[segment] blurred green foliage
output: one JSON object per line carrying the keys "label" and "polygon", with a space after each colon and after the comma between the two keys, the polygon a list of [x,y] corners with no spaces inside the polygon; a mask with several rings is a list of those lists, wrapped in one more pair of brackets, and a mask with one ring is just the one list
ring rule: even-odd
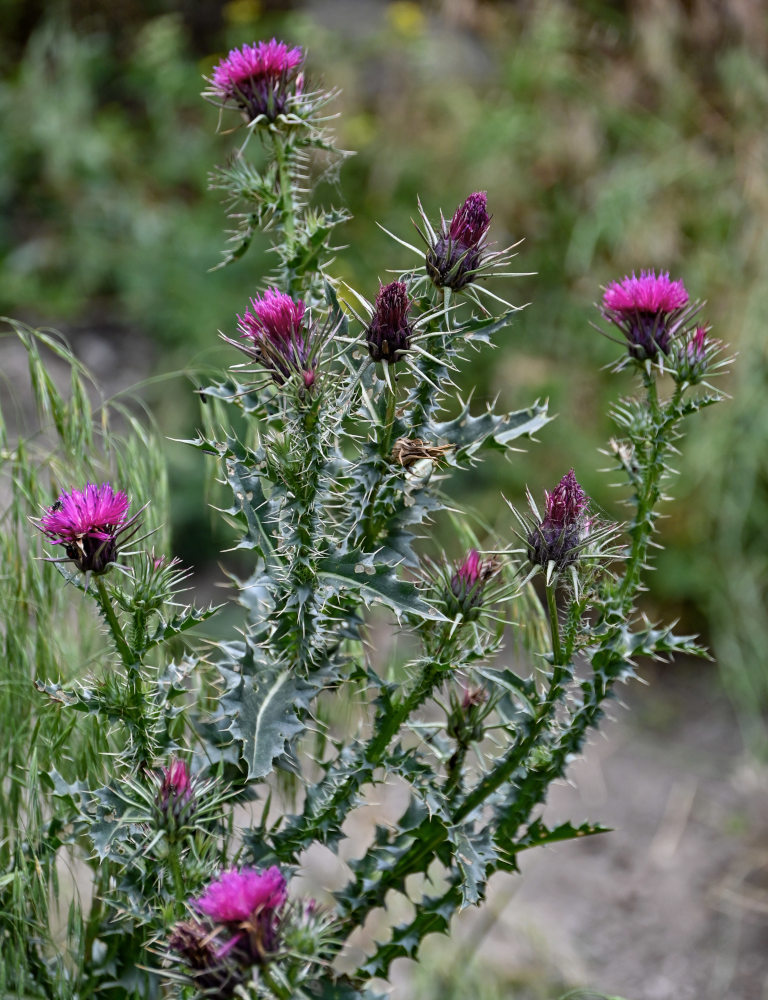
{"label": "blurred green foliage", "polygon": [[[9,70],[0,87],[5,140],[0,146],[0,311],[34,322],[53,322],[72,331],[112,326],[118,358],[144,352],[147,373],[177,369],[188,378],[145,390],[162,426],[182,437],[196,418],[190,383],[198,369],[228,356],[217,344],[216,330],[234,331],[234,316],[265,281],[271,264],[260,249],[232,268],[205,273],[219,261],[226,215],[215,194],[206,193],[206,175],[240,137],[216,134],[217,111],[200,100],[201,77],[230,46],[275,34],[308,47],[311,74],[343,89],[338,104],[341,145],[358,152],[343,168],[341,195],[356,218],[344,228],[335,271],[371,297],[389,269],[407,265],[406,253],[375,226],[376,221],[410,241],[417,192],[429,214],[450,213],[470,191],[486,189],[500,246],[525,236],[518,260],[523,276],[512,281],[512,300],[531,304],[499,350],[479,355],[473,370],[480,400],[500,393],[511,407],[538,392],[563,416],[543,432],[544,445],[517,461],[465,477],[464,492],[491,524],[507,527],[499,490],[516,497],[527,482],[538,495],[573,465],[588,491],[613,517],[622,517],[596,451],[611,433],[604,406],[612,376],[600,371],[620,350],[591,329],[601,284],[643,267],[667,268],[707,305],[714,336],[731,342],[740,355],[727,385],[735,400],[721,412],[704,418],[684,457],[686,494],[672,504],[647,610],[655,617],[663,604],[709,635],[755,745],[766,740],[761,715],[768,705],[766,600],[768,508],[765,306],[768,254],[767,22],[759,5],[722,5],[711,0],[494,2],[331,0],[297,3],[152,3],[88,6],[75,0],[35,11],[5,0],[3,54]],[[193,454],[171,449],[177,549],[200,556],[202,473]]]}

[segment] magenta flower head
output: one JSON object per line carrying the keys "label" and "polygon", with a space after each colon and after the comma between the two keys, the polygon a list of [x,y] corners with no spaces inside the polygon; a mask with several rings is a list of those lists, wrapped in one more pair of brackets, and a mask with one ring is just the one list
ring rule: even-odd
{"label": "magenta flower head", "polygon": [[456,566],[450,580],[449,606],[452,612],[468,615],[480,608],[485,588],[488,582],[499,571],[499,562],[495,559],[482,560],[477,550],[471,549],[463,561]]}
{"label": "magenta flower head", "polygon": [[669,355],[672,340],[691,313],[688,308],[689,297],[682,280],[671,280],[667,271],[658,275],[652,271],[642,271],[639,278],[633,273],[631,277],[624,277],[621,282],[612,282],[605,290],[602,305],[603,315],[620,330],[628,342],[630,357],[640,361],[657,359],[659,351]]}
{"label": "magenta flower head", "polygon": [[377,295],[371,322],[366,332],[366,336],[370,357],[375,361],[386,361],[389,365],[399,360],[410,347],[413,331],[408,319],[408,315],[411,305],[404,282],[395,281],[380,288]]}
{"label": "magenta flower head", "polygon": [[227,342],[237,347],[270,373],[277,384],[282,386],[293,374],[299,374],[306,388],[313,386],[316,377],[317,351],[317,339],[305,320],[305,304],[302,300],[295,301],[288,295],[274,288],[267,290],[262,297],[251,298],[250,305],[242,316],[238,315],[238,327],[243,343],[224,337]]}
{"label": "magenta flower head", "polygon": [[226,947],[252,964],[261,964],[273,956],[278,949],[282,912],[287,900],[286,880],[278,867],[274,866],[264,871],[246,867],[224,871],[207,889],[199,899],[190,901],[193,906],[219,924],[223,924],[235,933]]}
{"label": "magenta flower head", "polygon": [[185,762],[173,757],[168,767],[162,769],[156,800],[156,808],[160,822],[165,828],[174,829],[186,823],[194,813],[196,807],[195,796],[192,778]]}
{"label": "magenta flower head", "polygon": [[427,274],[438,288],[448,287],[454,290],[459,290],[472,281],[481,267],[486,238],[492,220],[487,211],[487,198],[485,192],[472,193],[459,208],[458,206],[449,224],[442,218],[442,225],[426,255]]}
{"label": "magenta flower head", "polygon": [[562,570],[577,560],[580,547],[588,534],[590,525],[588,513],[589,499],[575,478],[574,472],[570,469],[553,491],[546,493],[545,517],[529,531],[527,539],[529,562],[546,568],[551,561],[557,571]]}
{"label": "magenta flower head", "polygon": [[291,110],[291,106],[301,95],[303,88],[303,75],[299,70],[304,57],[301,47],[289,48],[286,44],[273,38],[269,43],[263,41],[232,50],[214,69],[205,95],[222,105],[234,105],[242,111],[249,122],[262,117],[268,122],[274,122],[278,116]]}
{"label": "magenta flower head", "polygon": [[119,543],[133,536],[138,529],[136,522],[139,513],[130,518],[126,517],[130,502],[125,492],[113,490],[109,482],[98,486],[89,483],[83,491],[77,490],[62,494],[40,519],[37,525],[53,544],[63,545],[67,558],[73,561],[81,572],[102,573],[117,559]]}

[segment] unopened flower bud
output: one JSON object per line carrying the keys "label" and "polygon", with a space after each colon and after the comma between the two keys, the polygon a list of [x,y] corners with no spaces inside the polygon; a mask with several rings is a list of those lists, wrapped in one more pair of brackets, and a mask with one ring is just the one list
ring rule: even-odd
{"label": "unopened flower bud", "polygon": [[483,705],[488,699],[488,692],[483,686],[479,685],[465,687],[461,704],[462,708],[465,712],[469,712],[473,708]]}
{"label": "unopened flower bud", "polygon": [[551,561],[557,570],[562,570],[576,561],[580,546],[589,531],[588,509],[589,499],[575,478],[574,471],[570,470],[552,492],[546,493],[546,516],[528,533],[528,559],[532,563],[546,568]]}
{"label": "unopened flower bud", "polygon": [[676,381],[695,384],[701,381],[707,373],[712,355],[717,353],[720,344],[708,338],[706,327],[698,326],[686,342],[678,343],[675,370]]}
{"label": "unopened flower bud", "polygon": [[162,770],[156,801],[157,810],[163,826],[173,829],[183,825],[191,818],[196,808],[194,788],[190,773],[185,762],[180,759],[172,759],[170,765]]}
{"label": "unopened flower bud", "polygon": [[448,716],[446,728],[448,735],[455,739],[460,743],[466,745],[473,741],[480,741],[483,736],[483,723],[488,714],[490,706],[488,706],[489,696],[487,690],[481,685],[471,685],[464,688],[461,700],[457,698],[455,693],[451,691],[451,710]]}
{"label": "unopened flower bud", "polygon": [[481,265],[485,241],[492,220],[487,211],[487,198],[485,192],[478,192],[471,195],[456,210],[449,224],[444,222],[426,256],[427,274],[438,288],[448,287],[457,291],[471,282]]}
{"label": "unopened flower bud", "polygon": [[411,304],[405,283],[398,281],[394,281],[380,288],[377,294],[374,311],[366,336],[370,357],[375,361],[385,361],[390,364],[397,362],[410,347],[413,331],[408,319],[408,314]]}
{"label": "unopened flower bud", "polygon": [[499,570],[499,562],[495,559],[482,560],[477,550],[471,549],[463,562],[457,566],[450,580],[450,597],[449,604],[453,613],[460,613],[467,615],[476,610],[481,606],[484,591],[487,583]]}

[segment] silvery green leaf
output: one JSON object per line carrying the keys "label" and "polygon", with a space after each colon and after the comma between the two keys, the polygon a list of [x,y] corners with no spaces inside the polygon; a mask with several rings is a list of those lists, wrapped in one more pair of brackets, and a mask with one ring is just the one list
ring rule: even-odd
{"label": "silvery green leaf", "polygon": [[535,403],[527,409],[505,413],[496,413],[490,408],[478,416],[471,416],[469,400],[458,415],[450,421],[440,423],[432,422],[429,429],[435,440],[443,443],[449,443],[455,446],[457,459],[467,458],[473,455],[480,449],[487,446],[494,447],[504,450],[512,441],[524,436],[530,436],[550,421],[545,403]]}
{"label": "silvery green leaf", "polygon": [[396,614],[409,614],[428,620],[444,620],[441,613],[427,604],[419,595],[417,588],[412,584],[398,579],[393,569],[387,565],[373,565],[370,558],[356,560],[354,552],[345,554],[343,558],[327,557],[318,562],[318,578],[338,593],[357,591],[366,602],[377,601],[392,609]]}

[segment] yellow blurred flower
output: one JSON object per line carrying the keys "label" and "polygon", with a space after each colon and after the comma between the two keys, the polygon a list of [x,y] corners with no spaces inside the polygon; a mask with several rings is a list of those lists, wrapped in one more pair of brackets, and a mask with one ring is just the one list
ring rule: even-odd
{"label": "yellow blurred flower", "polygon": [[256,21],[261,12],[261,7],[260,0],[232,0],[223,7],[225,20],[231,24],[247,24]]}
{"label": "yellow blurred flower", "polygon": [[413,37],[423,33],[425,26],[425,16],[419,4],[410,0],[394,0],[387,8],[387,16],[392,26],[399,34],[409,37]]}

